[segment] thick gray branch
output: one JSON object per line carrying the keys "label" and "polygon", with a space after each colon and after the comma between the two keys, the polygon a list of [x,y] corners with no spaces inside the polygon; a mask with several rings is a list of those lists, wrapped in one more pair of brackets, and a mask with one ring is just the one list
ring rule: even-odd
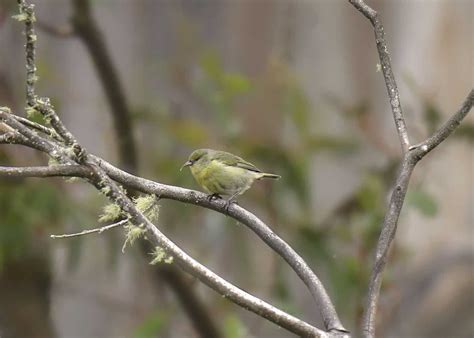
{"label": "thick gray branch", "polygon": [[[157,236],[156,240],[164,246],[172,250],[173,255],[180,257],[181,264],[187,269],[218,291],[226,290],[233,301],[294,332],[306,335],[322,336],[324,332],[283,312],[256,298],[245,293],[241,294],[237,289],[217,275],[210,275],[209,271],[184,253],[162,234],[153,230],[157,230],[135,207],[131,200],[120,191],[106,173],[96,163],[102,162],[90,156],[63,124],[56,113],[48,98],[40,98],[35,95],[35,81],[27,81],[27,102],[31,109],[39,111],[65,144],[58,143],[52,139],[44,138],[34,131],[30,130],[29,127],[53,136],[48,130],[15,118],[7,108],[0,109],[0,120],[17,131],[27,140],[25,144],[48,154],[60,163],[74,165],[78,164],[87,169],[91,169],[91,174],[86,177],[90,183],[94,184],[98,188],[111,188],[107,191],[117,192],[113,200],[139,221],[136,226],[145,225],[151,233]],[[325,325],[328,330],[333,330],[338,334],[345,331],[338,319],[333,306],[319,280],[300,257],[282,240],[277,236],[262,222],[257,219],[259,223],[252,223],[254,231],[258,233],[261,238],[284,257],[288,263],[293,264],[295,270],[309,288],[320,305]],[[25,23],[25,33],[27,37],[27,43],[26,47],[28,79],[36,77],[35,54],[35,45],[36,37],[33,30],[34,14],[32,5],[27,5],[24,0],[18,0],[20,12]],[[24,176],[28,173],[40,175],[52,175],[47,170],[30,168],[23,171],[4,168],[3,174],[11,176],[15,174]],[[205,198],[204,194],[199,195],[194,192],[195,197]],[[70,171],[72,167],[61,167],[65,171]],[[250,213],[241,219],[247,221]],[[214,209],[223,209],[221,205]],[[193,196],[192,191],[189,196]]]}
{"label": "thick gray branch", "polygon": [[[175,257],[181,267],[227,298],[249,310],[301,336],[314,337],[329,337],[329,334],[306,323],[241,290],[217,275],[190,257],[165,236],[138,211],[132,201],[120,191],[115,183],[111,181],[101,168],[88,160],[89,156],[95,162],[104,164],[105,162],[84,152],[84,159],[87,164],[73,165],[62,165],[47,167],[31,167],[23,169],[17,168],[0,167],[0,176],[29,177],[33,176],[38,177],[61,176],[76,176],[85,178],[90,182],[103,191],[116,191],[113,200],[132,216],[131,222],[136,226],[145,225],[150,234],[150,239],[156,244],[160,245],[170,254]],[[21,129],[26,127],[14,119],[8,117],[6,111],[0,110],[0,117],[12,127],[17,127]],[[57,152],[56,147],[46,140],[41,140],[42,148],[46,152]],[[32,132],[24,132],[25,137],[33,137],[35,144],[41,141],[35,140],[41,137]],[[204,194],[193,192],[200,196]],[[109,164],[108,169],[112,169]]]}
{"label": "thick gray branch", "polygon": [[[127,188],[133,189],[148,194],[154,194],[161,198],[171,199],[204,207],[226,214],[244,224],[257,234],[260,238],[285,259],[305,283],[318,303],[323,318],[328,331],[333,330],[344,332],[346,331],[340,322],[328,295],[320,281],[299,255],[285,242],[272,231],[269,227],[253,214],[237,205],[232,205],[227,211],[224,201],[217,200],[209,201],[208,196],[200,192],[178,187],[158,183],[129,174],[113,166],[107,162],[89,154],[111,178]],[[22,177],[38,177],[67,176],[90,177],[91,171],[80,165],[58,165],[47,167],[31,167],[22,169],[14,168],[0,167],[0,175]]]}
{"label": "thick gray branch", "polygon": [[[240,207],[233,205],[226,211],[225,201],[210,201],[204,193],[158,183],[137,177],[120,170],[101,159],[89,155],[94,158],[110,177],[127,187],[147,193],[155,194],[161,198],[167,198],[202,206],[227,214],[247,226],[253,231],[267,244],[285,259],[307,286],[318,304],[325,326],[328,331],[334,330],[342,332],[347,332],[340,322],[334,307],[327,293],[319,279],[300,256],[285,242],[279,237],[263,222],[251,213]],[[77,159],[66,156],[81,153],[83,157],[87,155],[84,149],[77,145],[74,153],[70,154],[66,151],[62,151],[60,147],[52,141],[45,140],[12,117],[8,111],[0,110],[0,119],[29,139],[40,149],[64,162],[74,164],[72,161]]]}
{"label": "thick gray branch", "polygon": [[133,203],[108,176],[101,168],[94,163],[96,159],[88,164],[93,170],[94,176],[91,182],[100,190],[107,191],[106,195],[115,203],[117,203],[124,211],[130,215],[130,221],[137,226],[144,226],[150,235],[150,238],[154,244],[164,249],[168,254],[173,256],[175,261],[184,269],[193,275],[207,285],[225,297],[245,308],[301,336],[308,337],[329,337],[329,334],[314,327],[282,311],[259,299],[234,286],[189,256],[175,244],[158,230],[136,207]]}
{"label": "thick gray branch", "polygon": [[161,198],[171,199],[208,208],[230,216],[248,227],[254,232],[268,245],[274,250],[288,263],[307,286],[318,304],[320,309],[321,314],[327,330],[338,330],[342,332],[346,332],[339,319],[332,303],[325,289],[320,281],[311,269],[299,255],[284,241],[279,237],[263,222],[253,214],[238,205],[232,204],[227,211],[225,201],[221,200],[217,200],[209,201],[208,196],[204,193],[183,188],[159,183],[129,174],[115,167],[103,160],[96,157],[94,158],[110,177],[124,186],[149,194],[154,194]]}

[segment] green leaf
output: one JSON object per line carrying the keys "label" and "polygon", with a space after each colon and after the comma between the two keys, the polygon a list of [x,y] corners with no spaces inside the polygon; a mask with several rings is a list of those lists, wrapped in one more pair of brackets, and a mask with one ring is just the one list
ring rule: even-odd
{"label": "green leaf", "polygon": [[240,74],[236,73],[228,73],[223,76],[222,80],[222,84],[224,88],[226,93],[232,96],[245,93],[251,89],[251,84],[248,78]]}
{"label": "green leaf", "polygon": [[65,203],[64,205],[65,198],[58,193],[58,188],[50,184],[38,183],[19,183],[16,181],[0,181],[0,255],[3,262],[17,257],[24,254],[28,251],[36,237],[42,234],[46,229],[50,229],[60,218],[63,214]]}
{"label": "green leaf", "polygon": [[436,215],[438,208],[437,203],[433,197],[433,196],[424,191],[420,190],[412,190],[407,193],[407,203],[418,209],[421,213],[427,216],[431,217]]}
{"label": "green leaf", "polygon": [[230,315],[225,319],[224,324],[224,337],[227,338],[243,338],[248,337],[247,329],[246,328],[242,323],[238,317],[234,315]]}
{"label": "green leaf", "polygon": [[218,57],[215,52],[211,51],[208,51],[201,56],[200,61],[200,65],[201,67],[204,71],[207,76],[215,80],[219,78],[219,77],[222,72],[222,66]]}
{"label": "green leaf", "polygon": [[291,88],[289,88],[286,98],[284,102],[284,109],[289,113],[299,132],[304,134],[308,132],[308,128],[310,124],[309,121],[310,105],[307,97],[299,87],[294,86]]}
{"label": "green leaf", "polygon": [[137,328],[132,336],[134,338],[153,338],[158,337],[161,332],[165,327],[167,322],[168,316],[164,311],[158,311],[149,316],[141,325]]}
{"label": "green leaf", "polygon": [[206,129],[199,123],[189,120],[178,120],[171,122],[169,130],[171,134],[177,141],[181,142],[185,145],[192,147],[198,147],[205,144],[208,138]]}
{"label": "green leaf", "polygon": [[455,137],[459,138],[463,138],[470,142],[474,142],[474,124],[470,123],[463,122],[455,131],[453,135]]}
{"label": "green leaf", "polygon": [[431,103],[429,101],[424,107],[423,116],[428,127],[428,131],[430,134],[432,133],[438,128],[441,118],[442,115],[438,108]]}
{"label": "green leaf", "polygon": [[366,177],[362,185],[357,194],[357,199],[359,204],[362,209],[366,211],[370,211],[379,210],[383,206],[384,194],[384,184],[381,177],[375,174],[371,174]]}
{"label": "green leaf", "polygon": [[320,135],[318,136],[309,136],[307,140],[307,144],[310,149],[316,152],[326,150],[335,152],[341,154],[347,154],[353,152],[357,147],[357,143],[352,139],[345,139],[341,137],[337,137]]}

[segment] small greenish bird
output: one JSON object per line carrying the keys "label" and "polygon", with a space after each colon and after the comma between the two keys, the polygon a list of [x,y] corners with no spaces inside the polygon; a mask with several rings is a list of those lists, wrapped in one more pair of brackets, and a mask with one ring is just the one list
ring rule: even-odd
{"label": "small greenish bird", "polygon": [[237,196],[241,195],[251,187],[254,181],[264,178],[280,179],[279,175],[261,172],[257,167],[237,156],[227,152],[209,149],[199,149],[192,152],[189,157],[180,170],[185,167],[189,167],[192,174],[196,181],[206,192],[210,194],[209,199],[220,197],[223,195],[230,196],[227,201],[226,206],[227,209]]}

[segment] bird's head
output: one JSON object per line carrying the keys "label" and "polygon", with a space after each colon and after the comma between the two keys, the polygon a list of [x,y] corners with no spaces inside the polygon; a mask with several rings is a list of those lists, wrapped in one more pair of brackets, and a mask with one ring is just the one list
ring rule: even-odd
{"label": "bird's head", "polygon": [[192,166],[197,162],[201,161],[207,158],[207,154],[208,155],[210,150],[208,149],[200,149],[193,151],[190,155],[188,159],[182,166],[180,169],[180,171],[185,167]]}

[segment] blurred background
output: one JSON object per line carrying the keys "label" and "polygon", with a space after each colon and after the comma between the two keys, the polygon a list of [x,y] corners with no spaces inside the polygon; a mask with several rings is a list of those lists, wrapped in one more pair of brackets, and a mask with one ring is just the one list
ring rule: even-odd
{"label": "blurred background", "polygon": [[[347,329],[359,330],[373,256],[391,185],[400,160],[399,145],[376,52],[372,29],[367,20],[346,1],[234,0],[187,1],[183,0],[36,0],[39,74],[38,95],[49,96],[64,122],[88,150],[129,171],[163,183],[198,189],[188,171],[177,171],[192,150],[202,147],[226,150],[242,156],[264,170],[282,175],[279,182],[258,182],[238,203],[256,214],[300,253],[323,281]],[[293,337],[290,333],[232,304],[173,266],[151,266],[148,247],[136,244],[122,253],[123,230],[66,240],[49,240],[49,234],[71,232],[96,227],[105,201],[89,184],[58,179],[0,179],[0,337],[168,337]],[[474,333],[474,205],[473,162],[474,118],[471,113],[457,132],[418,165],[411,182],[382,289],[377,334],[386,337],[472,337]],[[474,83],[473,1],[467,0],[415,0],[411,1],[367,1],[381,14],[412,144],[423,140],[458,109]],[[322,327],[318,309],[305,287],[289,267],[244,226],[217,213],[193,206],[162,200],[158,227],[192,256],[239,287],[303,319]],[[10,17],[17,13],[16,0],[0,0],[0,103],[23,115],[25,74],[23,25]],[[45,165],[48,160],[41,154],[16,146],[1,146],[0,165]]]}

